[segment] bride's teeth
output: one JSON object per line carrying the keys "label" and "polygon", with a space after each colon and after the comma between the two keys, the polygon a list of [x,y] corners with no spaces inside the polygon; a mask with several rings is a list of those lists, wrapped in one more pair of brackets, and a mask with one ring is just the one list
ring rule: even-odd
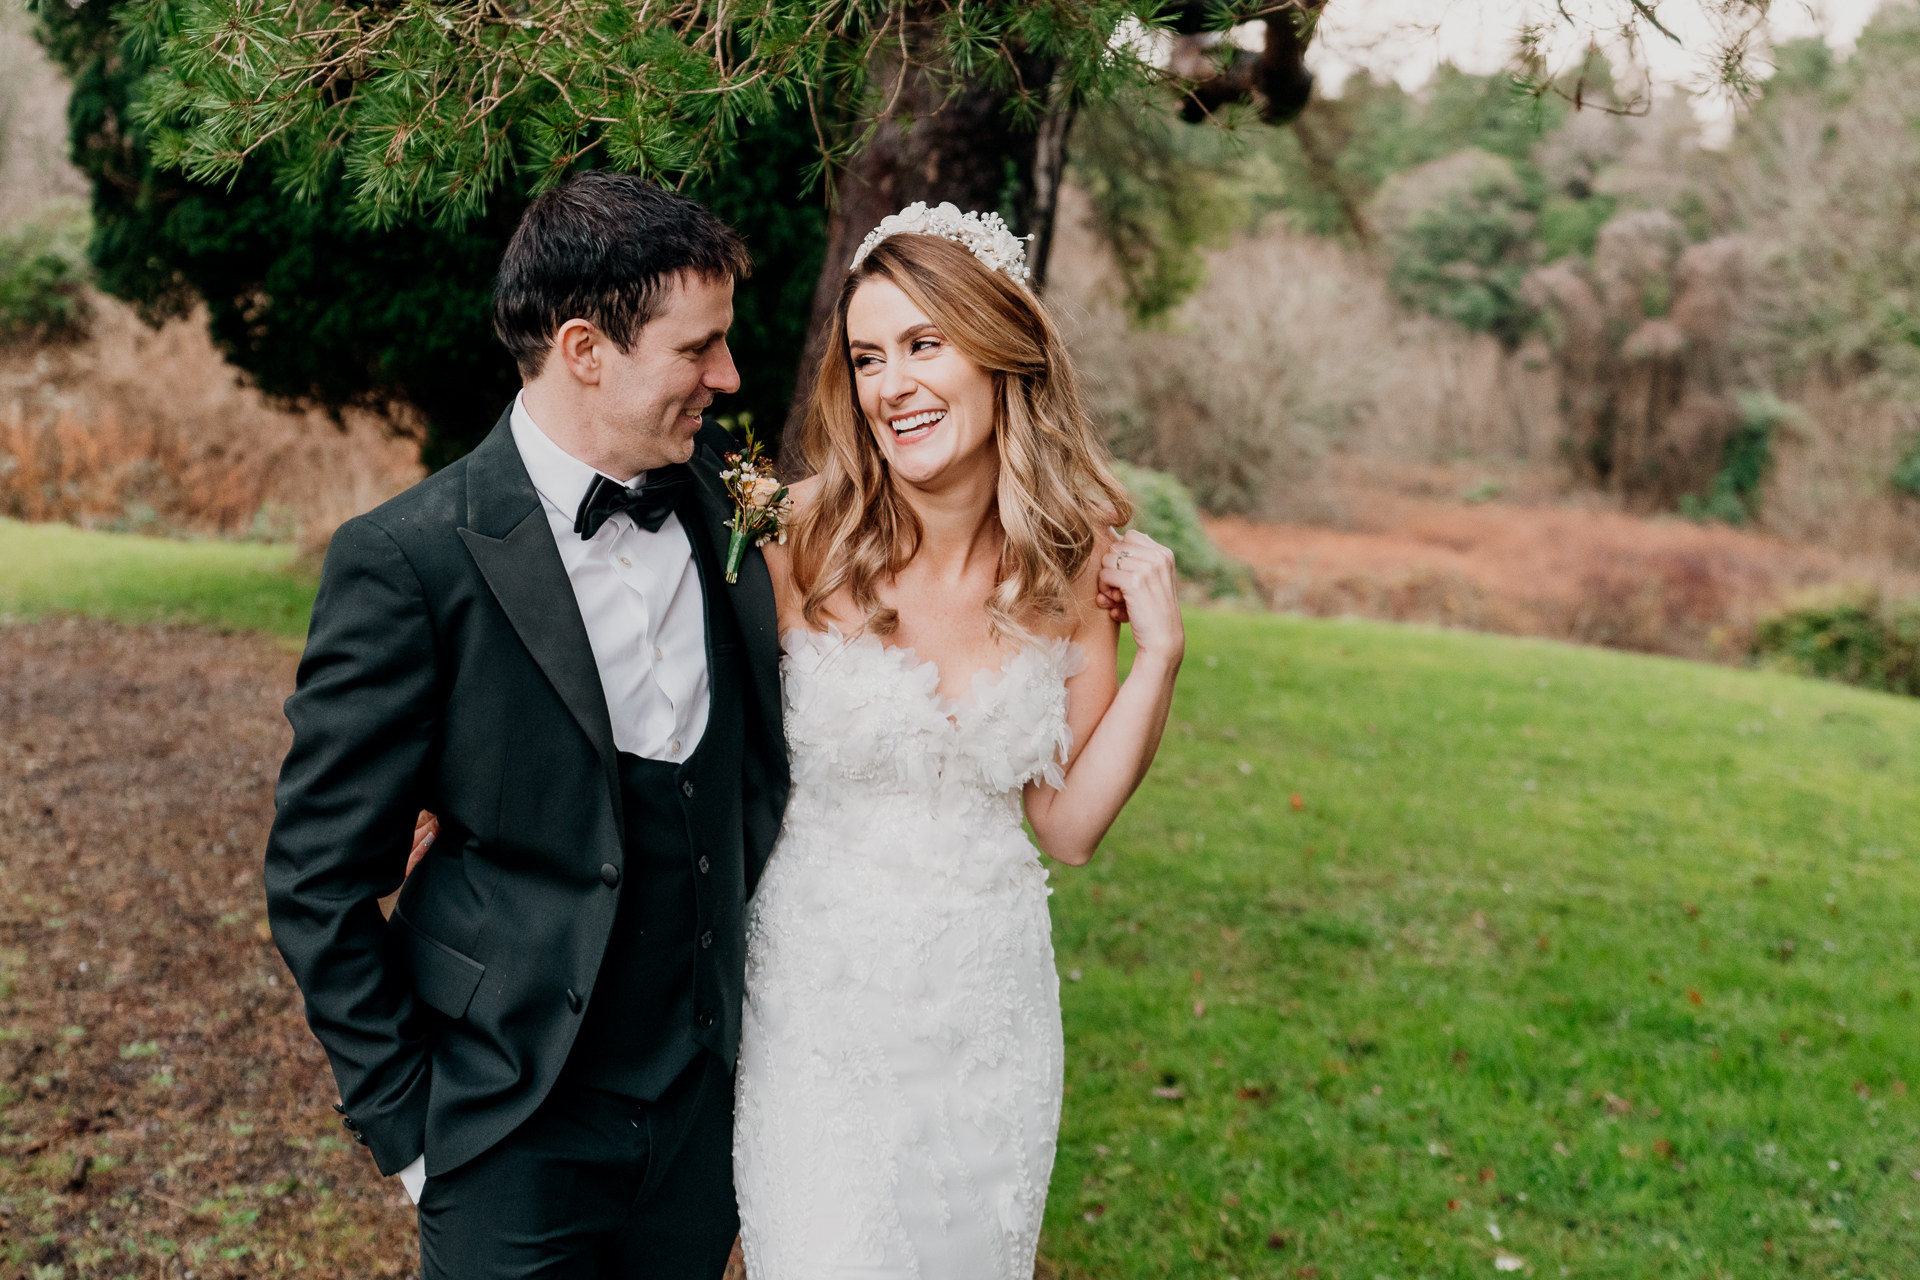
{"label": "bride's teeth", "polygon": [[900,420],[891,424],[896,434],[905,434],[925,426],[929,426],[943,419],[945,415],[945,411],[931,411]]}

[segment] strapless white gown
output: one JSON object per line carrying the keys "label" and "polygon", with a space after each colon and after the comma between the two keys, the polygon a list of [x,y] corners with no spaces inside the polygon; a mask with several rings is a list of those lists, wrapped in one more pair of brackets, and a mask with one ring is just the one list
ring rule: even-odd
{"label": "strapless white gown", "polygon": [[1064,1051],[1044,871],[1022,829],[1021,788],[1037,777],[1059,786],[1069,743],[1065,681],[1085,664],[1081,648],[1062,639],[1028,644],[956,701],[939,697],[937,668],[874,638],[795,630],[784,635],[783,684],[793,786],[782,833],[748,909],[745,1007],[739,1058],[734,1160],[748,1280],[1031,1280],[1061,1110]]}

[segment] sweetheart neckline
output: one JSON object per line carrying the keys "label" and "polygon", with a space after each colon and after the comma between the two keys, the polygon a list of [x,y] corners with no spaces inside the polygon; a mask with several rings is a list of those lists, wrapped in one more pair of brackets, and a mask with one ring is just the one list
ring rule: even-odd
{"label": "sweetheart neckline", "polygon": [[972,675],[965,690],[955,698],[939,692],[943,674],[935,658],[919,659],[914,647],[889,645],[870,631],[848,636],[831,623],[827,631],[816,631],[803,627],[791,627],[781,633],[783,657],[792,656],[785,648],[786,637],[794,635],[806,636],[810,642],[825,642],[838,651],[864,646],[899,661],[903,672],[911,674],[931,668],[936,682],[929,696],[937,708],[943,709],[949,721],[958,725],[954,718],[960,708],[986,690],[997,688],[1004,682],[1011,662],[1021,657],[1059,645],[1078,647],[1076,642],[1066,637],[1043,638],[1021,646],[1003,657],[1002,664],[998,669],[981,668]]}

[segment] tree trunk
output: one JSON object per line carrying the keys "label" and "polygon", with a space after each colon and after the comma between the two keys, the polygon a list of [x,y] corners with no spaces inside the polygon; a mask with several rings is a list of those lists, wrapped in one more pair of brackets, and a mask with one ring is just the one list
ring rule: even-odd
{"label": "tree trunk", "polygon": [[[837,183],[826,258],[813,298],[808,333],[783,434],[780,459],[782,474],[794,478],[810,471],[799,445],[800,430],[840,289],[858,245],[883,218],[916,201],[953,203],[964,211],[999,211],[1017,234],[1034,236],[1028,252],[1036,289],[1043,283],[1072,115],[1070,108],[1044,115],[1037,129],[1016,126],[1004,110],[1010,95],[979,83],[969,83],[956,94],[949,95],[950,77],[911,57],[913,49],[930,44],[924,27],[910,19],[906,44],[910,60],[903,62],[898,43],[876,58],[872,75],[876,89],[893,103],[867,146],[845,167]],[[1044,94],[1054,75],[1050,60],[1019,58],[1016,68],[1022,84]]]}

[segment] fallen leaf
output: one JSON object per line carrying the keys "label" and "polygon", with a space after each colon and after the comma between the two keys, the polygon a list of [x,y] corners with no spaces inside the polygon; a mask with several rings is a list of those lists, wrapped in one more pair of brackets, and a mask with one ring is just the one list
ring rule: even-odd
{"label": "fallen leaf", "polygon": [[1673,1156],[1674,1148],[1672,1143],[1664,1138],[1654,1140],[1652,1147],[1655,1153],[1663,1159],[1667,1159]]}
{"label": "fallen leaf", "polygon": [[1289,802],[1292,808],[1296,810],[1300,810],[1304,808],[1304,800],[1299,794],[1295,793],[1290,795]]}
{"label": "fallen leaf", "polygon": [[1697,990],[1689,989],[1687,992],[1687,997],[1690,1002],[1697,1006],[1703,1004],[1703,998]]}
{"label": "fallen leaf", "polygon": [[1507,1272],[1522,1270],[1526,1265],[1524,1259],[1504,1252],[1496,1254],[1495,1260],[1495,1270]]}
{"label": "fallen leaf", "polygon": [[1483,1183],[1493,1181],[1496,1175],[1495,1169],[1488,1167],[1479,1169],[1479,1181]]}
{"label": "fallen leaf", "polygon": [[1106,1213],[1106,1206],[1102,1203],[1096,1203],[1083,1213],[1084,1220],[1090,1223],[1098,1221]]}
{"label": "fallen leaf", "polygon": [[1461,1201],[1457,1199],[1449,1199],[1447,1202],[1447,1207],[1449,1211],[1456,1211],[1460,1209],[1462,1205]]}
{"label": "fallen leaf", "polygon": [[1266,1246],[1269,1250],[1278,1251],[1284,1250],[1290,1242],[1290,1238],[1287,1234],[1276,1232],[1270,1234],[1267,1239]]}
{"label": "fallen leaf", "polygon": [[1152,1093],[1155,1097],[1167,1100],[1182,1100],[1185,1096],[1183,1090],[1177,1086],[1157,1086],[1152,1089]]}

